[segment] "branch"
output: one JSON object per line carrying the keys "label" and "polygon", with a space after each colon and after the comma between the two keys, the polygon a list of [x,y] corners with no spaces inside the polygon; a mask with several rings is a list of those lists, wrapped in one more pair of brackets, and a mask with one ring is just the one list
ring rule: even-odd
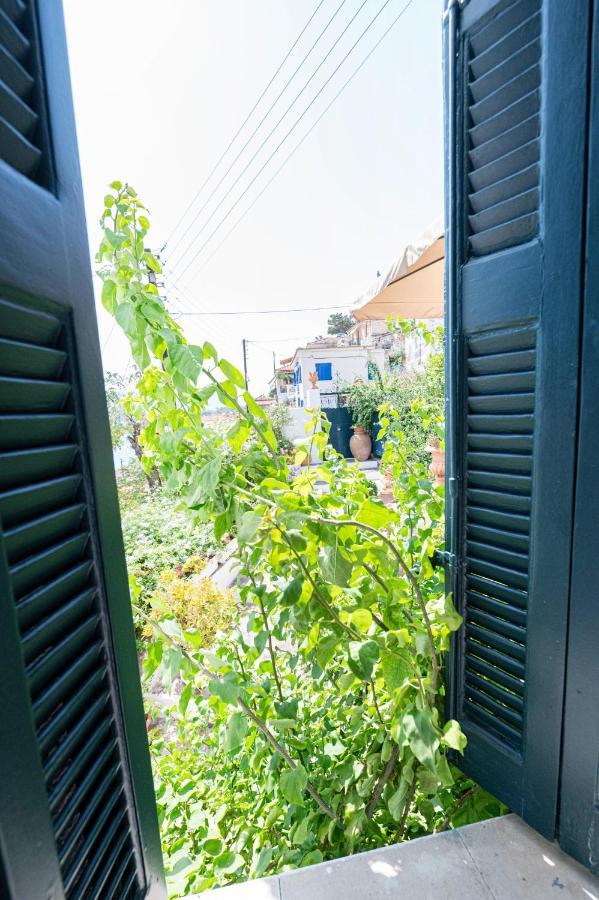
{"label": "branch", "polygon": [[281,683],[278,672],[272,638],[265,607],[262,598],[258,592],[256,583],[252,573],[248,573],[255,590],[255,596],[257,597],[267,635],[267,640],[273,671],[275,681],[280,702],[284,702],[284,698]]}
{"label": "branch", "polygon": [[382,774],[375,786],[370,800],[366,808],[366,815],[368,819],[371,819],[375,809],[382,795],[384,788],[392,774],[400,754],[400,747],[396,744]]}
{"label": "branch", "polygon": [[[268,728],[266,724],[242,698],[238,696],[237,704],[254,723],[272,746],[285,760],[291,769],[297,768],[297,764]],[[160,633],[167,642],[177,649],[205,676],[212,679],[218,677],[195,659],[186,648],[173,638],[156,622],[152,619],[136,604],[132,604],[133,608],[143,619]],[[324,813],[333,820],[337,818],[333,810],[322,798],[312,783],[308,780],[306,789]]]}
{"label": "branch", "polygon": [[426,608],[426,604],[417,580],[407,563],[393,541],[382,532],[372,526],[353,520],[329,519],[322,518],[318,521],[338,527],[347,526],[353,526],[367,531],[374,534],[384,541],[392,551],[407,579],[414,590],[418,604],[421,610],[430,645],[434,680],[434,685],[437,686],[440,670],[430,620]]}
{"label": "branch", "polygon": [[450,809],[439,826],[434,829],[434,833],[442,832],[448,828],[454,816],[463,806],[468,799],[474,794],[480,790],[480,785],[475,785],[467,790]]}
{"label": "branch", "polygon": [[407,819],[413,800],[416,789],[416,773],[414,773],[412,782],[409,786],[404,807],[398,828],[398,842],[404,841],[407,831]]}

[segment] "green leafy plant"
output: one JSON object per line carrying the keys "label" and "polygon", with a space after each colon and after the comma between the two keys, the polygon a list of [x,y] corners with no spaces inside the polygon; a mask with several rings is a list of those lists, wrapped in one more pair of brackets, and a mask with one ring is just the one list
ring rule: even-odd
{"label": "green leafy plant", "polygon": [[[235,529],[244,614],[238,628],[207,651],[196,629],[183,627],[175,617],[136,610],[155,632],[144,665],[148,677],[160,667],[179,673],[184,685],[178,708],[170,714],[178,733],[175,742],[156,732],[153,743],[162,831],[171,891],[180,894],[338,856],[447,827],[478,791],[454,767],[451,754],[463,752],[466,740],[457,722],[443,719],[443,656],[461,621],[443,587],[442,572],[432,567],[433,535],[443,517],[443,489],[431,484],[424,462],[412,459],[395,415],[383,415],[382,426],[388,438],[385,463],[393,468],[400,484],[397,508],[389,508],[371,496],[370,484],[361,471],[327,448],[328,420],[317,411],[300,458],[316,447],[324,457],[323,465],[295,472],[279,447],[268,417],[246,390],[243,375],[208,342],[190,345],[146,276],[147,267],[159,271],[158,261],[144,250],[150,221],[134,190],[116,181],[105,199],[104,235],[98,256],[104,304],[125,331],[142,374],[137,390],[144,454],[198,521],[213,521],[217,538]],[[202,414],[213,396],[238,415],[225,433],[215,433]]]}
{"label": "green leafy plant", "polygon": [[[160,615],[173,616],[184,631],[193,630],[196,641],[204,648],[211,646],[217,634],[231,626],[236,606],[233,592],[229,590],[222,590],[208,578],[197,577],[204,567],[197,556],[174,568],[165,570],[160,574],[156,591],[152,595],[149,602],[152,609]],[[152,626],[147,626],[150,635]]]}

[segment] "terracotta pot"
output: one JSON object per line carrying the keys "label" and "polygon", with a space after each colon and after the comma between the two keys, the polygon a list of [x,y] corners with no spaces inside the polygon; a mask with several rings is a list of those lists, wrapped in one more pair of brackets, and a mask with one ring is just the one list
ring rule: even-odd
{"label": "terracotta pot", "polygon": [[443,485],[445,480],[445,450],[435,445],[429,445],[426,449],[431,453],[432,459],[429,468],[429,472],[436,485]]}
{"label": "terracotta pot", "polygon": [[382,478],[379,493],[379,499],[388,506],[395,502],[393,491],[393,480],[391,468],[388,468],[382,472]]}
{"label": "terracotta pot", "polygon": [[370,435],[366,433],[363,427],[359,426],[354,426],[354,433],[350,439],[349,443],[351,452],[354,458],[358,461],[365,461],[370,458],[372,447],[372,443]]}

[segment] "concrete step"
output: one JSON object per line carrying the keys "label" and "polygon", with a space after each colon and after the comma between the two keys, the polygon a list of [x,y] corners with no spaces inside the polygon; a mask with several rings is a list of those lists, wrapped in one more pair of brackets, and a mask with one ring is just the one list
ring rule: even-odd
{"label": "concrete step", "polygon": [[523,900],[599,900],[599,880],[561,851],[557,845],[542,838],[514,814],[443,833],[262,879],[204,892],[197,896],[203,900],[392,900]]}

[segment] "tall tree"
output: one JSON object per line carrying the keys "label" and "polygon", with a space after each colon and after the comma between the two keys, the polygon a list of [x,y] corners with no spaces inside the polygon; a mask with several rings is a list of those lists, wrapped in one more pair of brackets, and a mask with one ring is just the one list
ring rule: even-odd
{"label": "tall tree", "polygon": [[354,319],[350,314],[335,312],[330,315],[328,319],[328,334],[334,335],[341,334],[346,334],[351,329],[354,324]]}

